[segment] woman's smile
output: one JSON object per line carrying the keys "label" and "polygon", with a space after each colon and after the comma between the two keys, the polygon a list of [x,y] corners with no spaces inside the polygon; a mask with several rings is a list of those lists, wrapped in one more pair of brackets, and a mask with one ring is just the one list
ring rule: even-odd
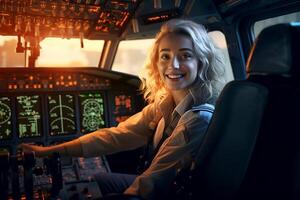
{"label": "woman's smile", "polygon": [[163,37],[160,43],[159,48],[158,70],[165,87],[169,90],[187,90],[195,81],[197,77],[198,69],[198,60],[194,54],[194,50],[192,42],[187,36],[182,35],[178,34],[170,33]]}
{"label": "woman's smile", "polygon": [[175,73],[169,72],[171,73],[166,73],[165,76],[171,80],[176,81],[183,78],[185,75],[184,73]]}

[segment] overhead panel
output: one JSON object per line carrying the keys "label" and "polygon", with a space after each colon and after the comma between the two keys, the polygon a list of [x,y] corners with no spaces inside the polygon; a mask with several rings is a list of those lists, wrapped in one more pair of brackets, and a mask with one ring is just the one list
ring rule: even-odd
{"label": "overhead panel", "polygon": [[41,37],[54,37],[71,38],[82,37],[89,38],[90,35],[97,34],[108,34],[117,35],[121,34],[135,10],[139,4],[140,0],[68,0],[53,0],[49,1],[33,0],[0,0],[0,35],[18,35],[26,37]]}

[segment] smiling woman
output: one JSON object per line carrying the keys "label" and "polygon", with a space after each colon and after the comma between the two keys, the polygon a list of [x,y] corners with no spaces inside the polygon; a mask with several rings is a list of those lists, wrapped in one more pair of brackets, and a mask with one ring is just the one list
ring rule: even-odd
{"label": "smiling woman", "polygon": [[[175,33],[170,33],[161,39],[160,44],[158,50],[159,51],[158,58],[158,69],[161,79],[164,83],[167,90],[175,90],[177,91],[188,87],[194,83],[196,79],[198,72],[199,61],[195,55],[192,41],[186,36]],[[186,92],[184,95],[185,96],[188,91],[183,90]],[[182,100],[180,98],[178,101]]]}

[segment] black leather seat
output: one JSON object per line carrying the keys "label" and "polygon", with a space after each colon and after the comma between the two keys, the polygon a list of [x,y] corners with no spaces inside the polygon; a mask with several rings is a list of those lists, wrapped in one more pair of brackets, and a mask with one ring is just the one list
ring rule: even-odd
{"label": "black leather seat", "polygon": [[200,148],[195,161],[195,165],[191,175],[192,179],[191,184],[187,190],[192,194],[185,194],[177,199],[234,199],[238,193],[241,185],[246,174],[253,150],[254,150],[268,98],[268,92],[267,88],[261,85],[246,80],[244,81],[233,81],[226,85],[221,94],[217,102],[215,111],[210,125],[208,129],[207,134]]}
{"label": "black leather seat", "polygon": [[270,27],[264,30],[258,38],[248,62],[248,71],[249,75],[248,80],[263,85],[268,88],[269,96],[260,131],[245,180],[240,194],[240,199],[300,199],[300,132],[299,128],[300,102],[300,59],[299,55],[300,49],[300,23],[292,23],[288,24],[281,24]]}
{"label": "black leather seat", "polygon": [[248,77],[246,81],[234,81],[228,84],[224,89],[218,100],[213,118],[205,139],[199,150],[192,182],[192,195],[192,199],[295,199],[299,199],[300,167],[300,133],[298,126],[298,117],[300,113],[299,73],[300,67],[299,47],[300,43],[300,25],[291,23],[272,26],[262,31],[253,47],[247,63]]}

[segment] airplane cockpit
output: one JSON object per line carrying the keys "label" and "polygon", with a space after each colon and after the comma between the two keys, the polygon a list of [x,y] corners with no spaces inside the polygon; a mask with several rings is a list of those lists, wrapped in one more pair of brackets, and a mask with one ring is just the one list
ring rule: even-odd
{"label": "airplane cockpit", "polygon": [[34,153],[23,153],[18,145],[25,143],[48,146],[72,140],[102,128],[114,127],[145,107],[146,103],[140,90],[142,70],[155,37],[163,23],[172,19],[188,19],[205,26],[225,64],[224,82],[247,79],[247,59],[255,40],[263,29],[274,24],[300,20],[300,2],[295,0],[274,0],[270,1],[254,0],[205,0],[201,1],[189,0],[38,0],[0,0],[0,191],[0,199],[99,199],[103,197],[92,175],[98,173],[136,173],[144,148],[87,158],[63,157],[57,154],[46,158],[35,157]]}

